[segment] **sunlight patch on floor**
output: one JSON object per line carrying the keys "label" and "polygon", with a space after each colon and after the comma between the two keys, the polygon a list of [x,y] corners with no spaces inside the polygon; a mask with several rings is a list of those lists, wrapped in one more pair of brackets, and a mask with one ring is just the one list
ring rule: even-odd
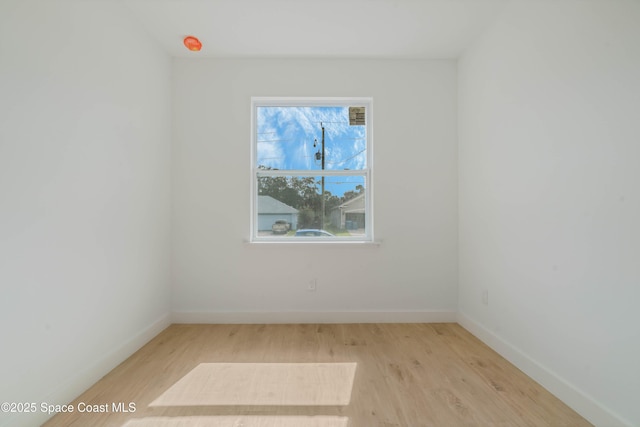
{"label": "sunlight patch on floor", "polygon": [[153,402],[149,406],[210,406],[215,405],[316,406],[349,405],[357,363],[202,363],[177,382]]}

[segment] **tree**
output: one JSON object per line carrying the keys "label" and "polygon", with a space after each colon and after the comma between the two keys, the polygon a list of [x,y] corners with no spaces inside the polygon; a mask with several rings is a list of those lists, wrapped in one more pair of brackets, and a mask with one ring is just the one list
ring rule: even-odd
{"label": "tree", "polygon": [[[364,194],[364,185],[356,185],[355,190],[345,192],[341,198],[326,190],[324,195],[320,195],[320,181],[312,177],[297,177],[278,176],[274,177],[258,177],[258,195],[267,195],[298,210],[298,226],[302,228],[324,228],[324,224],[320,224],[322,217],[321,213],[322,199],[324,196],[325,218],[329,218],[331,212],[334,208],[347,201]],[[271,167],[259,166],[259,169],[271,170]]]}
{"label": "tree", "polygon": [[357,185],[355,188],[356,191],[349,191],[345,192],[342,198],[342,203],[343,203],[356,197],[364,193],[364,186],[362,185]]}
{"label": "tree", "polygon": [[[318,184],[314,177],[293,177],[280,176],[276,177],[258,177],[258,195],[267,195],[299,210],[307,208],[317,211],[321,203],[321,197],[318,191]],[[272,169],[260,165],[259,169]]]}

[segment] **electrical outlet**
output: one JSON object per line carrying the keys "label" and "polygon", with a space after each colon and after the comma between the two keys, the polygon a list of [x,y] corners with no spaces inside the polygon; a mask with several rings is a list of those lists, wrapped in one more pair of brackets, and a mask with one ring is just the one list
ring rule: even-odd
{"label": "electrical outlet", "polygon": [[488,291],[486,288],[482,293],[482,302],[484,305],[488,305]]}
{"label": "electrical outlet", "polygon": [[315,292],[317,289],[317,279],[314,278],[309,281],[308,284],[307,290],[310,292]]}

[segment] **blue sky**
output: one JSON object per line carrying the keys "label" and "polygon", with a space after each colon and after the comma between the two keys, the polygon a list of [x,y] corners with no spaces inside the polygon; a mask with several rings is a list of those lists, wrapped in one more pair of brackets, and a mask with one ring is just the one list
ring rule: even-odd
{"label": "blue sky", "polygon": [[[257,114],[257,164],[284,170],[321,170],[321,162],[315,159],[315,153],[320,150],[321,134],[321,122],[325,128],[325,165],[327,170],[362,169],[366,166],[366,126],[350,126],[348,120],[348,107],[258,107]],[[314,148],[314,140],[319,144]]]}
{"label": "blue sky", "polygon": [[[325,170],[358,170],[366,168],[366,126],[349,126],[348,106],[330,107],[326,106],[298,107],[269,106],[257,108],[257,166],[265,166],[281,170],[302,170],[317,171],[321,170],[321,161],[316,159],[316,153],[320,151],[322,137],[321,122],[325,129]],[[363,177],[334,176],[325,178],[326,187],[332,194],[340,196],[346,191],[353,190],[357,184],[363,184]],[[318,142],[314,148],[314,141]],[[310,176],[315,175],[311,171]]]}

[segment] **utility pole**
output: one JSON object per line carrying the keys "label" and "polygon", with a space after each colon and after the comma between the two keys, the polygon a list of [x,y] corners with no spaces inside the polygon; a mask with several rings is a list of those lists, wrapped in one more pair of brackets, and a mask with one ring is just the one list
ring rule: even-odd
{"label": "utility pole", "polygon": [[[324,172],[325,166],[325,130],[324,126],[322,122],[320,122],[322,131],[321,146],[321,152],[316,152],[316,160],[321,160],[321,168]],[[324,195],[325,189],[325,178],[322,174],[321,181],[321,221],[320,228],[324,230],[325,212],[325,199]],[[314,149],[317,145],[317,139],[314,139]]]}
{"label": "utility pole", "polygon": [[[325,178],[323,173],[321,180],[321,229],[324,229],[325,221],[325,195],[324,197],[325,190]],[[325,129],[322,122],[321,123],[322,134],[321,147],[322,152],[321,157],[321,167],[324,172],[325,166]]]}

